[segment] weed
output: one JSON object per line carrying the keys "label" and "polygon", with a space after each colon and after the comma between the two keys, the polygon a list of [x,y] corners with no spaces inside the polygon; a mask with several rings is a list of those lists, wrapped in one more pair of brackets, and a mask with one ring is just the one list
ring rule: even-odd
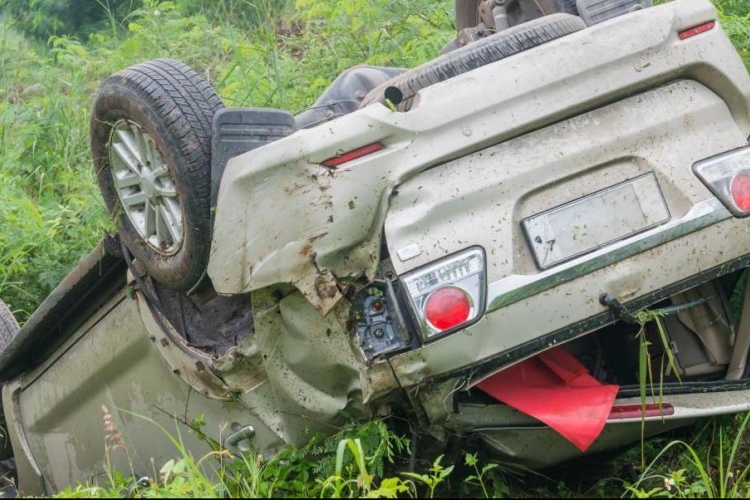
{"label": "weed", "polygon": [[[664,375],[667,368],[680,380],[679,372],[668,336],[662,321],[665,312],[658,309],[648,310],[643,309],[636,314],[640,328],[636,335],[639,340],[639,367],[638,378],[642,417],[641,422],[641,463],[645,466],[645,458],[643,442],[645,438],[645,411],[648,388],[650,390],[652,399],[658,402],[660,408],[662,403]],[[654,392],[655,379],[649,349],[651,343],[646,337],[646,326],[650,323],[655,323],[659,339],[664,354],[660,357],[661,361],[658,374],[658,400]],[[663,366],[665,357],[668,361],[668,367]]]}
{"label": "weed", "polygon": [[485,477],[491,470],[496,469],[499,465],[492,463],[488,464],[479,469],[479,461],[476,454],[467,453],[465,456],[466,465],[474,469],[475,475],[470,475],[465,478],[465,482],[471,484],[478,484],[481,488],[485,498],[490,498],[485,482]]}
{"label": "weed", "polygon": [[[700,457],[701,452],[691,445],[681,440],[672,441],[666,445],[647,468],[643,472],[636,482],[626,487],[626,494],[639,498],[658,496],[675,497],[746,498],[750,491],[750,487],[747,482],[747,475],[750,468],[750,464],[741,467],[737,466],[738,461],[743,459],[738,454],[750,417],[750,413],[745,414],[727,451],[724,427],[718,427],[718,446],[715,456],[711,457],[707,452],[705,462]],[[657,464],[673,448],[683,448],[686,467],[661,474],[652,472]]]}

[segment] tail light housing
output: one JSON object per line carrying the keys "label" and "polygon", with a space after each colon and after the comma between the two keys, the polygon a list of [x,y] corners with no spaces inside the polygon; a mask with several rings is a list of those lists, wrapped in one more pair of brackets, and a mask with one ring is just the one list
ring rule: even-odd
{"label": "tail light housing", "polygon": [[693,166],[693,171],[697,176],[708,188],[727,208],[733,214],[738,217],[745,217],[750,215],[750,147],[743,147],[696,162]]}
{"label": "tail light housing", "polygon": [[479,319],[485,308],[486,284],[485,257],[484,251],[479,247],[474,247],[437,261],[402,276],[411,309],[425,341],[462,329]]}

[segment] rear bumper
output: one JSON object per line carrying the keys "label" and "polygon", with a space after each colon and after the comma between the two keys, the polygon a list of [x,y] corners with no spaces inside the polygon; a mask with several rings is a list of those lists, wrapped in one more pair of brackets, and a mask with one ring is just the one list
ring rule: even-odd
{"label": "rear bumper", "polygon": [[[519,462],[534,468],[546,467],[582,455],[579,450],[561,435],[530,417],[502,404],[469,404],[459,404],[450,424],[456,431],[477,433],[488,446],[497,454],[508,460]],[[634,418],[608,421],[602,433],[586,452],[593,453],[608,450],[636,442],[643,436],[648,437],[688,424],[700,418],[742,412],[750,410],[750,391],[746,388],[748,383],[727,385],[727,391],[707,393],[696,392],[664,396],[663,402],[671,404],[675,413],[667,416],[646,417],[643,432],[641,426],[641,418]],[[615,405],[640,405],[640,397],[616,399]]]}

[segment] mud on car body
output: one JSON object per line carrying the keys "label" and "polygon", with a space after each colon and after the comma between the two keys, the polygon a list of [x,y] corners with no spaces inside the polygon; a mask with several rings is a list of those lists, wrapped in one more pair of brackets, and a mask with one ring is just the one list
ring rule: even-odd
{"label": "mud on car body", "polygon": [[[205,416],[207,434],[234,452],[272,454],[286,443],[302,444],[316,431],[328,432],[345,419],[400,413],[437,438],[475,435],[504,457],[540,467],[577,456],[581,449],[543,422],[481,390],[516,366],[563,349],[595,384],[616,388],[590,453],[638,440],[643,419],[650,435],[705,417],[748,409],[750,318],[744,292],[750,244],[746,215],[750,209],[750,77],[706,0],[680,0],[655,7],[628,1],[607,2],[615,16],[607,19],[597,2],[457,2],[459,34],[439,58],[411,70],[357,66],[341,75],[312,109],[296,117],[279,110],[225,108],[209,85],[191,69],[173,60],[150,61],[116,74],[104,83],[92,109],[92,149],[102,192],[119,229],[118,237],[106,238],[51,295],[18,332],[0,356],[4,410],[21,490],[31,493],[54,490],[100,473],[105,440],[101,412],[108,411],[129,446],[131,457],[111,457],[137,472],[173,452],[164,435],[141,415],[168,425]],[[654,366],[667,357],[662,404],[642,407],[638,390],[639,328],[636,313],[648,307],[662,310],[666,341],[652,322],[644,328]],[[202,443],[184,434],[189,449],[202,450]]]}

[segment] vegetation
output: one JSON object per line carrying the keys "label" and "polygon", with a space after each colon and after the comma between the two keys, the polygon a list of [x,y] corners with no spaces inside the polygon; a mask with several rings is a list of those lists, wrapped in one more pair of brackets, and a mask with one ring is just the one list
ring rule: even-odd
{"label": "vegetation", "polygon": [[[57,498],[147,497],[264,498],[271,497],[308,498],[319,497],[342,498],[406,497],[431,498],[441,496],[464,498],[574,498],[587,497],[746,498],[750,491],[747,474],[750,467],[750,452],[746,429],[750,419],[748,415],[717,418],[699,427],[649,440],[605,461],[598,457],[587,457],[538,473],[488,459],[473,449],[462,450],[449,456],[429,454],[417,461],[415,471],[409,471],[410,440],[398,435],[381,421],[348,426],[330,438],[314,437],[303,449],[288,447],[271,460],[263,460],[260,456],[237,458],[217,446],[203,457],[194,457],[182,447],[179,427],[167,432],[174,445],[174,459],[156,466],[148,478],[106,468],[106,478],[97,484],[81,484],[58,493]],[[108,459],[114,453],[129,453],[112,422],[105,413],[108,447],[103,452]],[[643,451],[649,461],[646,467],[638,466]]]}
{"label": "vegetation", "polygon": [[169,55],[194,67],[211,81],[227,105],[275,107],[298,111],[310,105],[340,71],[359,63],[412,66],[438,53],[453,31],[452,3],[446,0],[437,3],[427,0],[340,1],[320,3],[304,0],[290,6],[282,21],[273,14],[288,4],[283,0],[205,2],[198,0],[175,2],[147,0],[121,20],[113,15],[107,28],[84,35],[51,35],[46,43],[24,35],[19,29],[37,33],[24,22],[6,18],[0,25],[0,183],[0,294],[22,323],[77,262],[90,251],[105,231],[112,230],[97,189],[88,144],[88,121],[92,95],[105,77],[137,62]]}
{"label": "vegetation", "polygon": [[[106,231],[112,231],[95,183],[88,147],[88,116],[93,93],[106,76],[145,59],[168,56],[187,62],[210,80],[227,105],[276,107],[298,112],[311,104],[340,71],[359,63],[410,67],[434,57],[454,33],[452,0],[255,0],[139,0],[7,0],[0,17],[0,79],[0,294],[22,323],[82,256],[86,255]],[[190,457],[175,440],[175,459],[154,472],[147,482],[136,484],[125,473],[110,471],[108,484],[82,486],[62,492],[62,496],[120,496],[129,493],[145,496],[433,496],[447,493],[464,496],[746,496],[750,489],[746,474],[750,456],[745,435],[747,417],[725,417],[665,438],[653,439],[607,461],[566,464],[539,476],[487,460],[470,450],[448,457],[433,456],[407,474],[410,441],[390,432],[378,422],[349,428],[331,439],[315,439],[302,450],[289,449],[270,462],[257,457],[234,461],[219,449],[204,457]],[[750,68],[750,14],[746,0],[716,0],[724,27]],[[641,452],[648,467],[640,469]],[[107,453],[123,453],[113,447]]]}
{"label": "vegetation", "polygon": [[104,26],[111,21],[121,21],[131,12],[140,5],[140,0],[6,0],[5,5],[8,14],[13,17],[17,26],[29,35],[45,40],[52,35],[72,34],[79,35],[91,32]]}

